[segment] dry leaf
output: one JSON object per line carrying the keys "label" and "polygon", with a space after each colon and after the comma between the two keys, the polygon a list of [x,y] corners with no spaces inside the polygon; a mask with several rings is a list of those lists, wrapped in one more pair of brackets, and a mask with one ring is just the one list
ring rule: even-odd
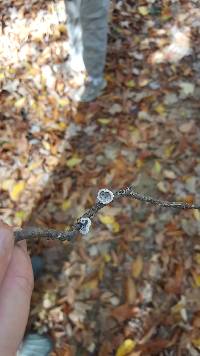
{"label": "dry leaf", "polygon": [[114,233],[118,233],[120,229],[120,225],[119,224],[115,219],[115,217],[107,215],[99,215],[99,219],[102,223],[108,227],[112,227],[111,228]]}
{"label": "dry leaf", "polygon": [[13,201],[17,201],[25,188],[25,182],[21,180],[22,181],[20,181],[13,185],[12,189],[10,191],[10,196]]}
{"label": "dry leaf", "polygon": [[123,305],[118,306],[111,311],[111,316],[116,319],[119,323],[121,323],[128,319],[130,319],[135,315],[135,311],[132,307],[127,304],[123,304]]}
{"label": "dry leaf", "polygon": [[176,179],[176,175],[173,171],[169,170],[164,170],[163,173],[164,177],[168,179],[172,180]]}
{"label": "dry leaf", "polygon": [[124,356],[128,355],[132,350],[133,352],[134,347],[136,346],[136,342],[134,340],[130,339],[126,339],[119,347],[117,350],[116,355],[117,356]]}
{"label": "dry leaf", "polygon": [[139,254],[133,262],[132,265],[132,275],[134,278],[138,278],[141,274],[143,269],[143,260],[141,256]]}
{"label": "dry leaf", "polygon": [[76,156],[74,156],[68,160],[67,161],[67,166],[70,168],[72,168],[76,166],[80,163],[81,163],[82,159]]}
{"label": "dry leaf", "polygon": [[146,6],[139,6],[138,9],[139,14],[143,16],[147,16],[149,12],[148,9],[148,7]]}
{"label": "dry leaf", "polygon": [[137,295],[136,287],[134,282],[132,278],[128,276],[126,280],[126,299],[127,303],[131,305],[135,303]]}

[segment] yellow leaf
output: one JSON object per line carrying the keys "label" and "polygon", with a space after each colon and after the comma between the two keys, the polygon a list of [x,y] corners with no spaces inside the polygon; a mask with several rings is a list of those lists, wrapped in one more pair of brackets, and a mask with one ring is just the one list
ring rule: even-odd
{"label": "yellow leaf", "polygon": [[105,263],[109,263],[111,260],[111,256],[108,254],[104,254],[103,256]]}
{"label": "yellow leaf", "polygon": [[15,107],[20,109],[20,108],[24,107],[26,99],[24,98],[26,97],[23,97],[19,99],[15,102]]}
{"label": "yellow leaf", "polygon": [[176,175],[173,171],[169,170],[164,170],[163,173],[165,178],[172,180],[176,178]]}
{"label": "yellow leaf", "polygon": [[85,289],[90,290],[96,289],[98,286],[99,282],[97,278],[94,278],[90,280],[84,283],[83,283],[82,287]]}
{"label": "yellow leaf", "polygon": [[3,181],[1,185],[1,188],[6,191],[7,191],[11,188],[14,183],[14,180],[12,179],[8,179],[4,181]]}
{"label": "yellow leaf", "polygon": [[25,211],[21,210],[19,212],[18,210],[15,214],[16,219],[17,218],[22,222],[26,219],[27,213]]}
{"label": "yellow leaf", "polygon": [[166,182],[165,181],[161,181],[157,183],[157,186],[159,190],[163,193],[167,193],[168,191],[168,186]]}
{"label": "yellow leaf", "polygon": [[165,107],[161,104],[159,104],[159,105],[155,107],[155,111],[159,114],[161,115],[161,114],[165,113]]}
{"label": "yellow leaf", "polygon": [[139,170],[144,164],[144,161],[140,159],[137,159],[136,162],[136,166]]}
{"label": "yellow leaf", "polygon": [[63,23],[61,23],[57,25],[57,29],[60,30],[58,31],[65,34],[66,32],[66,25]]}
{"label": "yellow leaf", "polygon": [[130,339],[126,339],[119,347],[117,350],[116,355],[117,356],[125,356],[129,354],[135,347],[136,346],[136,342],[134,340]]}
{"label": "yellow leaf", "polygon": [[161,171],[162,167],[160,163],[158,162],[160,161],[156,161],[153,168],[156,173],[159,174]]}
{"label": "yellow leaf", "polygon": [[62,204],[62,210],[64,211],[68,210],[71,206],[71,202],[68,198],[67,200],[64,200]]}
{"label": "yellow leaf", "polygon": [[61,130],[65,130],[67,126],[68,125],[64,122],[60,122],[58,125],[60,129]]}
{"label": "yellow leaf", "polygon": [[79,164],[82,160],[83,159],[76,157],[78,156],[74,156],[68,160],[67,161],[67,166],[70,168],[72,168]]}
{"label": "yellow leaf", "polygon": [[167,146],[164,151],[165,158],[169,158],[171,155],[175,147],[174,145],[169,145],[171,146]]}
{"label": "yellow leaf", "polygon": [[105,215],[100,215],[99,218],[100,221],[105,225],[112,228],[112,230],[114,233],[118,233],[120,229],[120,226],[113,216]]}
{"label": "yellow leaf", "polygon": [[200,253],[196,253],[194,257],[195,262],[200,265]]}
{"label": "yellow leaf", "polygon": [[199,221],[200,221],[200,211],[195,209],[193,212],[193,214],[196,220]]}
{"label": "yellow leaf", "polygon": [[115,221],[112,226],[113,227],[113,231],[114,233],[118,233],[120,231],[120,227],[119,223],[118,223]]}
{"label": "yellow leaf", "polygon": [[108,224],[112,225],[114,220],[115,219],[111,216],[107,215],[99,215],[99,218],[102,223],[106,225],[110,225]]}
{"label": "yellow leaf", "polygon": [[58,100],[58,104],[62,107],[68,106],[69,104],[69,99],[65,98],[62,99],[62,98]]}
{"label": "yellow leaf", "polygon": [[101,118],[97,120],[99,121],[98,122],[103,125],[106,125],[110,123],[111,121],[111,119],[105,118]]}
{"label": "yellow leaf", "polygon": [[172,306],[171,311],[172,314],[179,314],[183,308],[183,304],[180,302],[178,302],[178,303]]}
{"label": "yellow leaf", "polygon": [[129,275],[126,281],[126,302],[131,305],[135,303],[137,297],[137,293],[135,284],[133,280]]}
{"label": "yellow leaf", "polygon": [[141,256],[139,254],[133,262],[132,267],[132,275],[134,278],[138,278],[140,275],[143,269],[143,260]]}
{"label": "yellow leaf", "polygon": [[144,16],[148,15],[149,11],[148,12],[148,7],[146,6],[139,6],[138,8],[138,12],[143,16]]}
{"label": "yellow leaf", "polygon": [[5,78],[5,74],[4,73],[0,73],[0,80],[3,80]]}
{"label": "yellow leaf", "polygon": [[17,201],[19,198],[25,187],[25,182],[21,180],[22,181],[20,181],[13,185],[13,186],[10,192],[10,196],[13,201]]}
{"label": "yellow leaf", "polygon": [[42,143],[45,149],[49,151],[51,148],[50,144],[46,141],[42,141]]}
{"label": "yellow leaf", "polygon": [[198,339],[194,339],[193,338],[192,343],[195,347],[200,349],[200,338],[196,338]]}
{"label": "yellow leaf", "polygon": [[103,279],[104,274],[105,270],[105,265],[106,264],[102,263],[101,264],[98,271],[98,276],[100,281],[104,280]]}
{"label": "yellow leaf", "polygon": [[198,274],[195,272],[192,273],[194,281],[196,287],[200,287],[200,274]]}
{"label": "yellow leaf", "polygon": [[28,170],[30,171],[34,170],[39,167],[41,167],[42,161],[43,160],[39,160],[35,162],[33,162],[28,166]]}
{"label": "yellow leaf", "polygon": [[126,82],[126,86],[129,88],[134,88],[136,84],[134,80],[130,80]]}

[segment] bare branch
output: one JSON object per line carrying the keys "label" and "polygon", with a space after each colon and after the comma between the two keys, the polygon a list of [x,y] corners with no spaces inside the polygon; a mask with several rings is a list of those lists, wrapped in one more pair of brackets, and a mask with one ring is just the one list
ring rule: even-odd
{"label": "bare branch", "polygon": [[[43,238],[55,240],[66,241],[70,241],[74,238],[80,233],[85,233],[86,230],[89,230],[89,226],[85,229],[84,223],[94,218],[98,211],[105,207],[105,203],[103,204],[98,198],[94,206],[90,208],[87,212],[82,215],[72,227],[72,229],[68,231],[59,231],[51,229],[43,229],[35,227],[30,227],[14,230],[15,242],[26,239],[27,240],[35,238]],[[131,198],[147,203],[154,205],[158,205],[162,207],[172,208],[187,209],[200,209],[200,205],[190,204],[185,203],[181,202],[174,202],[164,201],[147,196],[136,192],[134,186],[131,186],[124,189],[119,190],[113,194],[113,197],[111,202],[117,200],[122,197],[127,197]]]}

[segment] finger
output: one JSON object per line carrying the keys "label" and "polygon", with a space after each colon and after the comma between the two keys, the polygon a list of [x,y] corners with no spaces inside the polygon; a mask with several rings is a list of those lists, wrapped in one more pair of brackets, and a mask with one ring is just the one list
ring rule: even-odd
{"label": "finger", "polygon": [[8,225],[0,221],[0,286],[2,282],[9,264],[13,252],[14,244],[14,239],[13,235],[12,230]]}
{"label": "finger", "polygon": [[25,241],[24,241],[17,244],[14,248],[12,257],[0,290],[0,355],[10,355],[15,354],[23,337],[28,318],[30,306],[30,302],[33,286],[33,275],[31,261],[28,254]]}

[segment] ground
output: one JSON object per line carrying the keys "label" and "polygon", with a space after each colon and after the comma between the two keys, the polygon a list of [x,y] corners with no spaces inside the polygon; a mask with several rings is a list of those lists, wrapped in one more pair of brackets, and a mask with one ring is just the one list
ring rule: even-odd
{"label": "ground", "polygon": [[[199,119],[200,97],[200,12],[197,1],[153,1],[113,1],[110,17],[110,29],[105,76],[109,85],[103,95],[92,103],[76,105],[69,98],[69,91],[80,83],[74,78],[70,78],[65,66],[69,53],[63,1],[7,0],[0,3],[1,16],[0,57],[0,99],[1,107],[0,136],[0,191],[1,195],[0,216],[4,221],[15,226],[31,225],[64,229],[74,223],[77,218],[95,202],[98,189],[106,187],[113,191],[134,184],[136,191],[162,199],[200,203],[200,146],[199,142],[200,128]],[[41,333],[49,332],[55,344],[54,356],[89,355],[143,356],[148,355],[200,355],[200,210],[182,211],[156,207],[124,198],[105,208],[96,216],[90,233],[84,237],[79,237],[70,244],[48,241],[34,241],[29,244],[30,253],[42,255],[45,261],[45,273],[35,284],[27,330],[31,328]]]}

